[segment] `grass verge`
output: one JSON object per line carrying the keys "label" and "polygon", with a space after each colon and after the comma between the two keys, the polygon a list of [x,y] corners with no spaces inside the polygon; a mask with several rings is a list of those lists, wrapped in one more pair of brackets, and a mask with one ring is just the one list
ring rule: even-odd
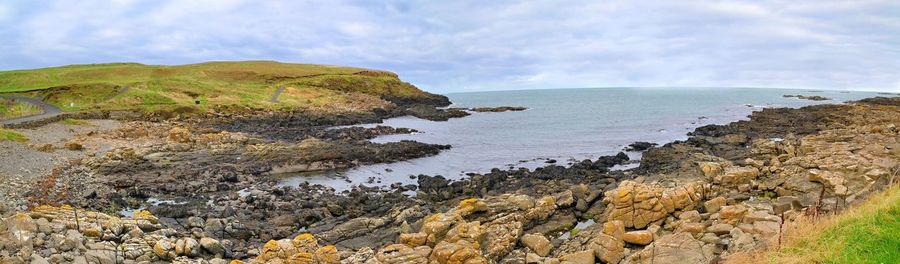
{"label": "grass verge", "polygon": [[764,252],[757,259],[767,263],[900,263],[900,186],[895,186],[881,193],[876,194],[861,204],[840,214],[816,221],[812,219],[800,222],[796,227],[786,230],[787,234],[784,247],[780,250]]}
{"label": "grass verge", "polygon": [[24,135],[15,131],[7,129],[4,129],[0,128],[0,141],[9,141],[24,142],[28,141],[28,138]]}
{"label": "grass verge", "polygon": [[31,115],[38,114],[42,112],[41,108],[35,105],[29,103],[21,102],[12,99],[0,98],[0,120],[13,118]]}

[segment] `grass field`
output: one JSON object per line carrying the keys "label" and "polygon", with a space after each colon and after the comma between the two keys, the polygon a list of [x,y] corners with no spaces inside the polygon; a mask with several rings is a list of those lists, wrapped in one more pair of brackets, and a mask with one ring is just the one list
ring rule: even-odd
{"label": "grass field", "polygon": [[874,195],[865,202],[858,206],[835,216],[822,220],[804,223],[794,230],[789,230],[785,246],[781,250],[764,253],[760,259],[765,263],[838,263],[900,263],[900,186],[895,186],[882,193]]}
{"label": "grass field", "polygon": [[[202,110],[217,105],[240,105],[257,108],[274,109],[305,107],[321,108],[339,111],[367,109],[389,105],[382,99],[386,96],[413,97],[432,96],[407,83],[400,81],[397,75],[390,72],[360,68],[305,64],[293,64],[268,61],[243,61],[239,62],[211,62],[174,66],[165,66],[124,63],[77,65],[30,70],[0,71],[0,92],[42,97],[48,102],[68,111],[137,109],[173,109],[180,106],[194,106]],[[275,104],[270,100],[278,87],[287,87]]]}
{"label": "grass field", "polygon": [[41,113],[42,111],[40,108],[32,104],[13,100],[12,99],[0,98],[0,120],[7,119],[24,116],[32,115]]}

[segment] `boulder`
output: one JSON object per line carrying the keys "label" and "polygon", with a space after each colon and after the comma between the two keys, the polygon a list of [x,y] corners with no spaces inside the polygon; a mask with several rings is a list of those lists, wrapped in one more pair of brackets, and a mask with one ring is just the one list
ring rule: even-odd
{"label": "boulder", "polygon": [[538,255],[542,257],[546,257],[549,253],[551,249],[551,245],[549,240],[543,235],[538,233],[533,234],[528,234],[524,235],[520,238],[520,242],[525,246],[532,250]]}
{"label": "boulder", "polygon": [[581,251],[569,254],[560,257],[559,259],[561,263],[570,264],[592,264],[596,263],[594,253],[590,251]]}
{"label": "boulder", "polygon": [[[421,246],[413,248],[403,244],[392,244],[383,248],[376,253],[374,257],[379,263],[384,264],[424,264],[428,263],[428,258],[431,253],[431,248],[425,246]],[[363,263],[363,260],[368,260],[368,258],[358,256],[363,250],[347,259],[347,263]],[[372,249],[365,248],[370,251]]]}
{"label": "boulder", "polygon": [[705,212],[710,213],[718,213],[721,208],[721,207],[726,205],[726,198],[720,196],[715,198],[714,198],[704,202],[704,206]]}
{"label": "boulder", "polygon": [[716,181],[725,184],[733,185],[744,184],[748,183],[752,180],[754,180],[758,177],[760,173],[759,169],[754,167],[744,166],[733,166],[725,169],[721,177],[716,177]]}
{"label": "boulder", "polygon": [[713,258],[713,247],[705,247],[702,242],[693,238],[690,234],[684,233],[676,233],[663,236],[639,252],[629,258],[628,263],[638,263],[642,264],[659,263],[707,264],[711,262]]}
{"label": "boulder", "polygon": [[624,257],[624,242],[623,237],[625,233],[624,228],[624,222],[615,220],[604,223],[603,226],[602,233],[597,235],[593,240],[592,248],[595,256],[606,263],[616,263]]}
{"label": "boulder", "polygon": [[632,231],[624,233],[623,238],[624,241],[632,244],[641,245],[645,245],[650,244],[653,240],[653,233],[649,231],[645,230],[639,230],[637,231]]}
{"label": "boulder", "polygon": [[695,207],[701,200],[701,188],[698,184],[692,183],[680,187],[666,188],[636,183],[632,181],[623,181],[616,189],[606,192],[604,202],[608,204],[605,212],[609,220],[621,220],[626,227],[643,228],[652,223],[661,220],[677,210],[690,209]]}
{"label": "boulder", "polygon": [[208,237],[200,238],[200,244],[203,249],[215,256],[224,257],[226,252],[224,246],[217,240]]}

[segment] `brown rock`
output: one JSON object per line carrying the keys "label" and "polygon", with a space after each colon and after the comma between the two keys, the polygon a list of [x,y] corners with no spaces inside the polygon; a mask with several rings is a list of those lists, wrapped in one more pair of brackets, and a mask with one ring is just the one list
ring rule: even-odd
{"label": "brown rock", "polygon": [[521,243],[535,252],[538,256],[544,257],[548,255],[551,249],[551,245],[549,240],[541,234],[536,233],[534,234],[527,234],[521,237],[520,240]]}
{"label": "brown rock", "polygon": [[603,201],[608,204],[605,212],[609,220],[622,220],[626,227],[643,228],[649,224],[664,218],[674,211],[695,207],[699,202],[701,198],[699,185],[692,183],[680,187],[668,188],[639,184],[632,181],[623,181],[617,188],[606,193]]}
{"label": "brown rock", "polygon": [[718,213],[721,208],[721,207],[726,205],[726,198],[720,196],[712,199],[708,201],[704,202],[704,208],[707,213]]}
{"label": "brown rock", "polygon": [[632,244],[641,245],[647,245],[653,241],[653,233],[649,231],[645,230],[641,230],[637,231],[633,231],[627,232],[622,236],[624,241]]}
{"label": "brown rock", "polygon": [[560,257],[559,259],[561,263],[582,264],[595,264],[595,257],[593,252],[589,251],[580,251],[574,253],[568,254]]}

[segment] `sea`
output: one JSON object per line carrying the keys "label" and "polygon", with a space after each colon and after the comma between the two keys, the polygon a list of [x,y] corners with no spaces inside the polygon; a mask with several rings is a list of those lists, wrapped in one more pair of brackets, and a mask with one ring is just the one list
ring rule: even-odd
{"label": "sea", "polygon": [[[303,182],[326,185],[342,192],[356,185],[386,187],[396,183],[403,185],[416,183],[415,175],[441,175],[450,179],[462,179],[469,173],[485,173],[493,169],[530,168],[545,166],[550,162],[564,166],[572,162],[619,153],[630,143],[642,141],[664,144],[672,141],[687,139],[687,133],[698,127],[710,124],[722,124],[745,119],[754,111],[774,107],[801,107],[816,104],[835,104],[877,96],[897,96],[868,92],[794,89],[722,88],[595,88],[528,90],[455,93],[446,94],[453,103],[450,107],[528,106],[526,111],[508,112],[473,113],[467,117],[440,122],[430,121],[408,116],[388,119],[378,124],[362,124],[358,126],[369,127],[383,125],[417,129],[419,133],[381,136],[371,140],[378,143],[408,140],[438,144],[449,144],[452,148],[434,156],[384,164],[366,165],[344,170],[276,175],[283,186],[296,186]],[[783,97],[783,95],[824,96],[832,100],[816,101]],[[626,152],[634,159],[640,159],[640,152]],[[627,169],[638,165],[633,163],[613,169]]]}

